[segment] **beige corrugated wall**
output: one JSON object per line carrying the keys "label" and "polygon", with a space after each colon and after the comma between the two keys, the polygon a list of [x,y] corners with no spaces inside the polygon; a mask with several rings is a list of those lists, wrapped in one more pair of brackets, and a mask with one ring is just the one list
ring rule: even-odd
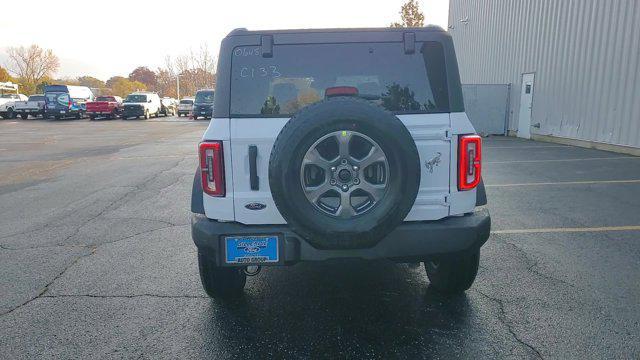
{"label": "beige corrugated wall", "polygon": [[540,128],[531,128],[532,134],[546,135],[636,147],[640,147],[640,0],[450,0],[449,31],[453,35],[463,84],[512,83],[509,130],[517,130],[522,73],[535,72],[535,81],[531,124],[540,123]]}

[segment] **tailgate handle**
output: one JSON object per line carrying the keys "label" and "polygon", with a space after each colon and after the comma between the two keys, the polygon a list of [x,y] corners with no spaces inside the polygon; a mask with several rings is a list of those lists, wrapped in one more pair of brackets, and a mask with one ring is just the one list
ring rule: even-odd
{"label": "tailgate handle", "polygon": [[249,155],[250,182],[250,186],[251,190],[259,190],[259,178],[257,174],[257,156],[258,150],[256,145],[250,145],[248,149]]}

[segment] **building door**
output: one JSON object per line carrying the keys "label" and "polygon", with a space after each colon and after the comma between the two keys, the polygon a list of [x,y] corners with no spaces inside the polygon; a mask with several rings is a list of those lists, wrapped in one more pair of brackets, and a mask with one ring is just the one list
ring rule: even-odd
{"label": "building door", "polygon": [[522,76],[522,81],[520,105],[519,114],[519,118],[517,136],[523,138],[530,138],[531,117],[532,107],[532,102],[534,87],[534,73],[524,73]]}

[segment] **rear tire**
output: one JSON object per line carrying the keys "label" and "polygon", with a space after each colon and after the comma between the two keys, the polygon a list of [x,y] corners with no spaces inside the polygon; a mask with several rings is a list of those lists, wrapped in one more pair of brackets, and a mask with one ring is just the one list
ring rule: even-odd
{"label": "rear tire", "polygon": [[20,114],[21,119],[23,120],[27,120],[28,118],[28,114]]}
{"label": "rear tire", "polygon": [[444,294],[458,294],[462,293],[471,287],[476,277],[479,265],[480,249],[472,251],[441,256],[441,257],[424,262],[425,269],[430,282],[430,286],[438,292]]}
{"label": "rear tire", "polygon": [[198,263],[201,282],[205,291],[210,297],[217,298],[233,298],[242,295],[246,280],[246,274],[238,267],[222,267],[216,266],[215,261],[200,251],[198,251]]}
{"label": "rear tire", "polygon": [[146,110],[144,114],[144,119],[146,120],[150,119],[150,115],[148,110]]}
{"label": "rear tire", "polygon": [[89,118],[91,120],[95,120],[96,118],[96,116],[94,115],[90,115]]}

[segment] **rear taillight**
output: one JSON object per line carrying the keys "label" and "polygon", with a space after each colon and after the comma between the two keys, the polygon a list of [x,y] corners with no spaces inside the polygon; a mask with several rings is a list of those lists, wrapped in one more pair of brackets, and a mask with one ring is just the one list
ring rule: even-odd
{"label": "rear taillight", "polygon": [[225,195],[224,173],[223,150],[222,141],[207,141],[199,144],[199,154],[202,179],[202,185],[203,191],[209,195],[219,197],[224,197]]}
{"label": "rear taillight", "polygon": [[458,190],[463,191],[474,189],[479,184],[481,176],[481,137],[477,135],[464,135],[459,138],[458,161]]}

